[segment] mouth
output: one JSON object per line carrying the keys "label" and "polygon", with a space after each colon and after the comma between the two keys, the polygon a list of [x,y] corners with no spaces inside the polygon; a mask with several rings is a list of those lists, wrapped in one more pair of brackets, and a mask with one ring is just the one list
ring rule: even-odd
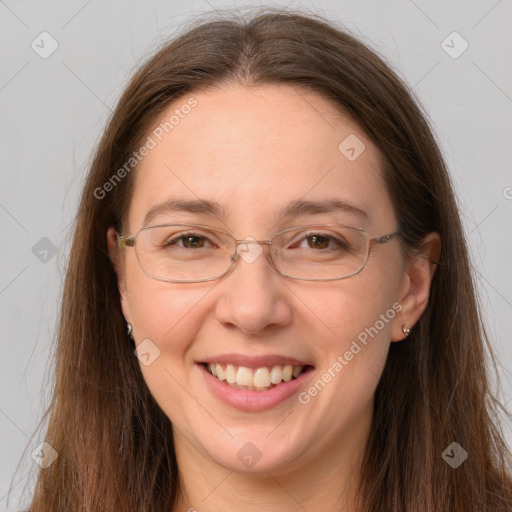
{"label": "mouth", "polygon": [[297,379],[303,374],[313,370],[314,367],[310,365],[277,365],[256,367],[238,366],[234,364],[215,362],[201,363],[209,374],[233,389],[249,391],[267,391],[275,388],[283,384]]}

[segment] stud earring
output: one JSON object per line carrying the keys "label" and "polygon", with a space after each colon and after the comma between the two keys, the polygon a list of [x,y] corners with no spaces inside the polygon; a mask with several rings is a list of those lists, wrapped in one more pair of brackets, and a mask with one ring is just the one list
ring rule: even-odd
{"label": "stud earring", "polygon": [[402,328],[402,332],[407,336],[405,337],[409,336],[410,332],[410,330],[407,326],[403,325]]}
{"label": "stud earring", "polygon": [[133,329],[131,324],[129,323],[127,323],[127,333],[129,337],[132,337],[132,333]]}

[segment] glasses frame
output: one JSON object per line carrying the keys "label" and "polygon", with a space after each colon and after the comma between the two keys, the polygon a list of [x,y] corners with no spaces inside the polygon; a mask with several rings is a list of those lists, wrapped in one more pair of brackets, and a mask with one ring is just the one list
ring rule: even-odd
{"label": "glasses frame", "polygon": [[[130,247],[135,248],[137,260],[145,275],[153,279],[164,282],[181,283],[189,283],[206,282],[216,280],[224,276],[234,269],[240,257],[237,251],[238,246],[245,243],[250,243],[265,244],[272,247],[275,238],[284,233],[289,231],[307,228],[318,228],[334,226],[352,229],[359,231],[365,235],[368,241],[368,246],[366,258],[363,265],[359,270],[348,275],[338,278],[303,278],[291,276],[282,272],[277,268],[271,250],[267,260],[270,264],[280,275],[293,279],[311,281],[332,281],[346,279],[360,273],[366,267],[372,248],[376,245],[381,245],[388,242],[399,234],[399,229],[391,233],[376,237],[370,238],[367,233],[363,228],[355,227],[337,223],[331,223],[313,224],[288,228],[276,233],[272,239],[268,240],[238,240],[230,233],[222,229],[200,224],[182,223],[167,223],[157,225],[145,226],[137,231],[134,235],[121,234],[116,231],[118,239],[118,246],[120,250]],[[140,261],[137,249],[137,236],[142,232],[148,229],[168,226],[181,226],[203,228],[210,231],[219,232],[229,236],[235,243],[235,249],[234,254],[230,256],[231,263],[225,272],[211,278],[195,280],[178,280],[155,277],[146,271]]]}

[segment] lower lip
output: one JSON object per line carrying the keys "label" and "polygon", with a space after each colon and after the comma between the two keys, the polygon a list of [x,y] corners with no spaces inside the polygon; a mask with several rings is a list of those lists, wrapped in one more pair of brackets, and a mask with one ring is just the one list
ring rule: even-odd
{"label": "lower lip", "polygon": [[230,387],[225,381],[221,381],[209,373],[207,369],[201,364],[198,365],[203,374],[207,384],[212,392],[216,396],[225,403],[235,408],[245,411],[261,411],[274,407],[295,395],[304,384],[309,375],[314,368],[310,367],[297,378],[280,384],[271,389],[263,391],[254,391],[242,390]]}

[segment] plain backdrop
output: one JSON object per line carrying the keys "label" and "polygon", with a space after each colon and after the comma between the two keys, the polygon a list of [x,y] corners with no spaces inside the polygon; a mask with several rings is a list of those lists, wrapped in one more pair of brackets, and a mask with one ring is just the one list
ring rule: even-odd
{"label": "plain backdrop", "polygon": [[[0,278],[1,338],[0,369],[0,510],[17,510],[28,503],[28,496],[19,500],[25,484],[30,488],[34,464],[31,454],[44,439],[44,430],[35,431],[48,401],[59,304],[77,201],[92,153],[108,117],[128,79],[141,60],[195,16],[206,11],[251,5],[258,3],[202,1],[153,1],[119,2],[91,0],[61,2],[0,0],[0,178],[0,247],[1,255]],[[512,3],[508,1],[323,1],[309,2],[291,1],[264,4],[270,6],[304,7],[341,24],[383,55],[408,83],[428,113],[453,178],[470,247],[478,287],[491,341],[498,356],[502,389],[497,393],[504,404],[512,405],[511,375],[512,293],[511,253],[512,212],[512,71],[510,66]],[[512,446],[512,429],[508,423],[503,427]]]}

